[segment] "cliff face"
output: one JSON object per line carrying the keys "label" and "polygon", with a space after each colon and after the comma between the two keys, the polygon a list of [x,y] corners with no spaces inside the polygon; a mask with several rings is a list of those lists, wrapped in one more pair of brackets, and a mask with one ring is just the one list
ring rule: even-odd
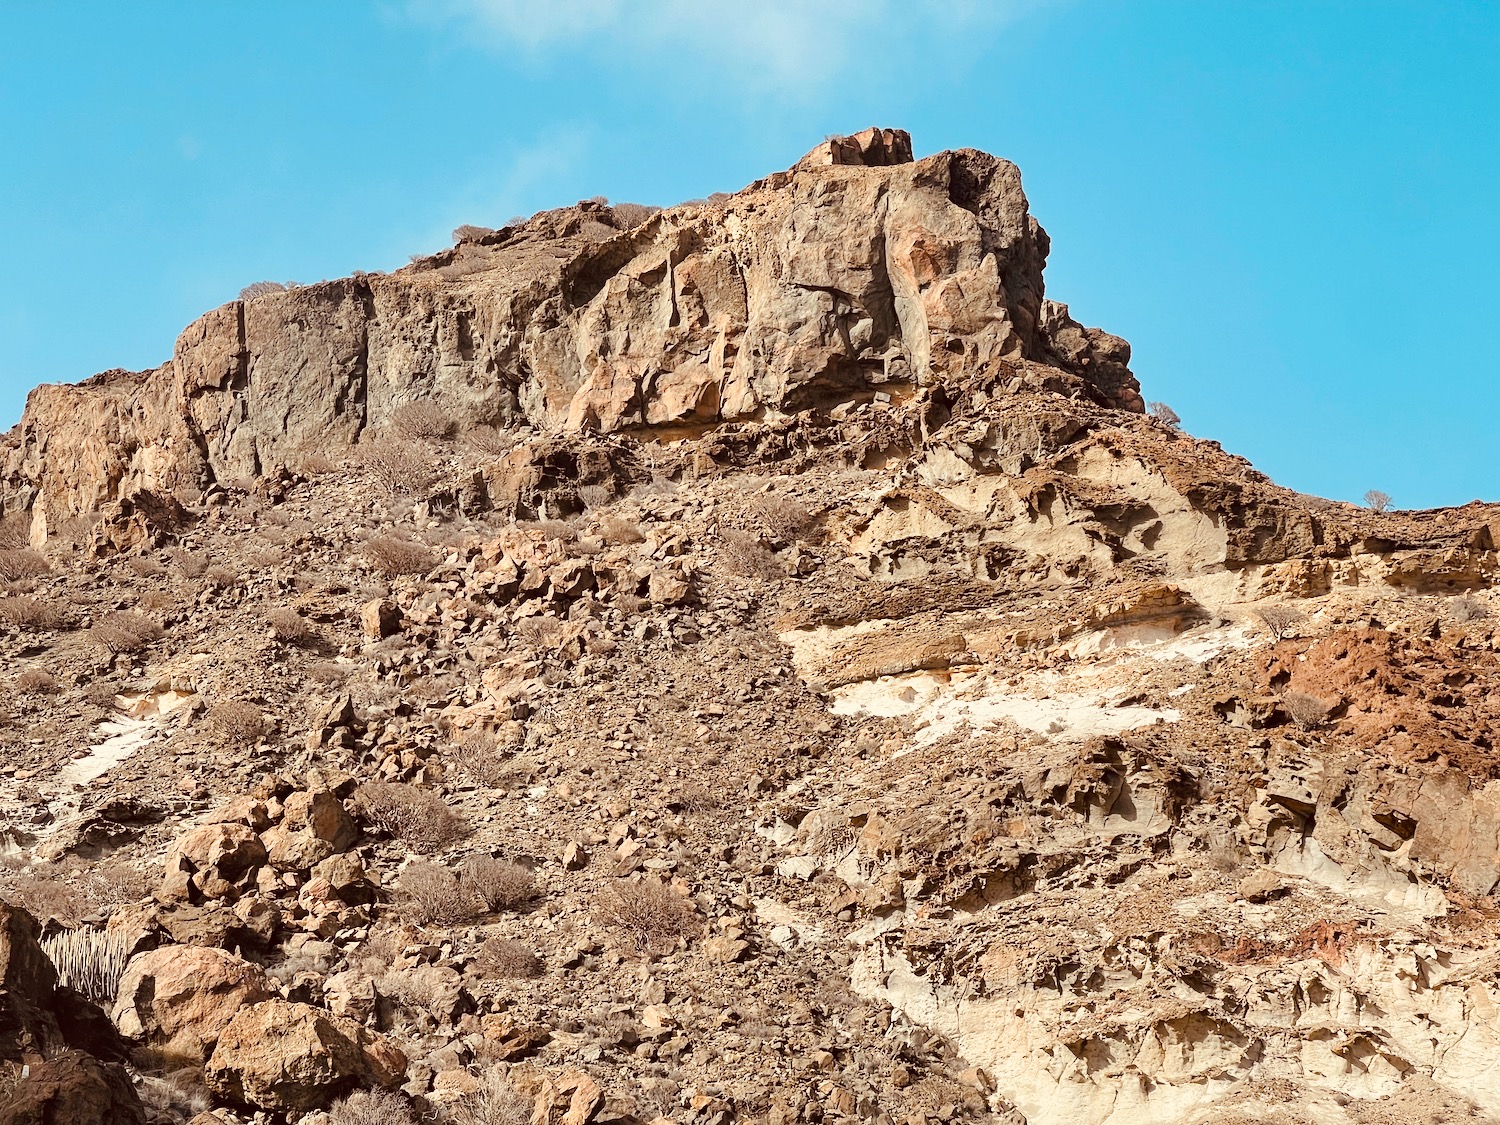
{"label": "cliff face", "polygon": [[211,481],[250,477],[301,448],[352,445],[406,401],[435,397],[472,422],[608,432],[721,423],[829,407],[865,392],[925,386],[949,371],[994,372],[1028,363],[1052,365],[1098,403],[1137,412],[1142,405],[1125,341],[1073,322],[1064,306],[1044,299],[1045,232],[1031,215],[1014,164],[966,149],[913,162],[906,133],[875,130],[820,146],[789,172],[777,173],[718,203],[679,205],[628,229],[609,207],[584,202],[461,244],[391,275],[365,275],[229,303],[206,314],[182,332],[169,363],[143,374],[108,373],[78,385],[35,390],[4,460],[13,503],[38,510],[37,529],[137,489],[201,487]]}

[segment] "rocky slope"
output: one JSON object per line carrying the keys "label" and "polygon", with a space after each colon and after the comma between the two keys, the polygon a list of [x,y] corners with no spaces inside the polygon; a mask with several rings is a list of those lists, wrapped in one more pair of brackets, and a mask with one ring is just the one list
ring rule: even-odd
{"label": "rocky slope", "polygon": [[1378,513],[1287,492],[1235,457],[1145,415],[1123,340],[1079,325],[1042,291],[1047,244],[1009,163],[969,150],[913,161],[906,134],[876,130],[826,142],[795,167],[730,196],[655,212],[588,202],[485,233],[402,270],[250,297],[195,322],[160,369],[38,389],[4,446],[0,652],[13,688],[0,732],[8,945],[0,942],[0,1054],[13,1064],[0,1088],[0,1124],[71,1112],[73,1120],[584,1122],[879,1121],[1387,1123],[1500,1119],[1496,1053],[1500,634],[1491,615],[1500,508]]}

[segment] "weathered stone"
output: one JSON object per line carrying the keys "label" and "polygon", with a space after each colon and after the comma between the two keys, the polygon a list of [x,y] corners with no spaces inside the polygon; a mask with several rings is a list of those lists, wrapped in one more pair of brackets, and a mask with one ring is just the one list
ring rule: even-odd
{"label": "weathered stone", "polygon": [[396,604],[387,598],[375,598],[365,603],[361,608],[360,615],[363,634],[369,639],[376,640],[387,638],[400,631],[402,624],[402,612]]}
{"label": "weathered stone", "polygon": [[103,1062],[81,1051],[68,1051],[49,1059],[32,1064],[29,1073],[0,1104],[0,1125],[145,1125],[147,1119],[144,1108],[127,1072],[121,1064]]}
{"label": "weathered stone", "polygon": [[157,1048],[173,1065],[200,1065],[209,1057],[220,1034],[240,1009],[271,997],[263,971],[221,949],[172,945],[163,947],[132,957],[123,976],[112,1017],[123,1034]]}
{"label": "weathered stone", "polygon": [[266,850],[260,838],[248,826],[237,823],[210,823],[192,829],[179,838],[169,847],[165,861],[163,882],[158,895],[165,901],[178,900],[196,901],[233,897],[246,887],[256,871],[267,859]]}

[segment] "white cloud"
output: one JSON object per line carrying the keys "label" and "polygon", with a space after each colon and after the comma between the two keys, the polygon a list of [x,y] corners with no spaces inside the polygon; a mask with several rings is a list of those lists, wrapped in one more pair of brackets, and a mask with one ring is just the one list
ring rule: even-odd
{"label": "white cloud", "polygon": [[648,65],[660,65],[663,57],[688,53],[689,60],[757,86],[808,89],[819,87],[857,64],[870,67],[870,81],[877,81],[912,48],[911,37],[934,29],[952,35],[991,32],[1038,7],[1046,0],[665,0],[408,0],[406,14],[422,24],[451,26],[493,48],[543,55],[612,46]]}

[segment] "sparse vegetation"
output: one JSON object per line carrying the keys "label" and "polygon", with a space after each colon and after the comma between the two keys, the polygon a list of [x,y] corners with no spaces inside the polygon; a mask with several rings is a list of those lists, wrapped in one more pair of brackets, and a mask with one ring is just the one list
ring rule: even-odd
{"label": "sparse vegetation", "polygon": [[245,701],[235,700],[225,700],[214,705],[209,712],[209,724],[220,738],[231,745],[246,746],[254,743],[265,734],[267,725],[264,713],[255,705]]}
{"label": "sparse vegetation", "polygon": [[328,1118],[329,1125],[418,1125],[418,1120],[405,1098],[395,1093],[377,1088],[360,1090],[333,1104],[329,1109]]}
{"label": "sparse vegetation", "polygon": [[531,949],[522,942],[497,935],[491,935],[482,943],[475,956],[474,966],[482,976],[506,979],[531,979],[541,976],[544,968],[541,958]]}
{"label": "sparse vegetation", "polygon": [[1325,724],[1331,710],[1331,705],[1326,701],[1308,693],[1289,691],[1282,696],[1282,707],[1293,721],[1300,729],[1309,730],[1315,729]]}
{"label": "sparse vegetation", "polygon": [[427,573],[436,565],[436,557],[430,549],[422,545],[391,535],[377,535],[364,543],[364,553],[371,566],[380,574],[388,578],[406,575],[419,575]]}
{"label": "sparse vegetation", "polygon": [[1466,592],[1449,600],[1449,613],[1455,621],[1461,623],[1470,623],[1488,618],[1491,614],[1489,606],[1471,592]]}
{"label": "sparse vegetation", "polygon": [[486,855],[472,855],[465,860],[460,870],[460,881],[466,892],[480,902],[486,910],[491,911],[514,908],[528,901],[535,893],[535,882],[531,871],[523,865],[514,861],[496,858]]}
{"label": "sparse vegetation", "polygon": [[491,228],[469,224],[463,224],[452,230],[452,240],[457,246],[466,243],[478,242],[497,232]]}
{"label": "sparse vegetation", "polygon": [[467,830],[466,822],[435,792],[402,783],[372,781],[361,784],[355,795],[362,815],[374,827],[400,839],[418,852],[432,853],[462,837]]}
{"label": "sparse vegetation", "polygon": [[485,1074],[481,1089],[465,1095],[454,1103],[448,1112],[448,1125],[528,1125],[532,1118],[533,1110],[531,1103],[519,1095],[500,1071],[492,1069]]}
{"label": "sparse vegetation", "polygon": [[63,627],[66,620],[59,607],[50,601],[28,596],[0,597],[0,620],[19,630],[36,632],[54,630]]}
{"label": "sparse vegetation", "polygon": [[410,442],[384,436],[358,448],[359,461],[382,489],[393,496],[417,494],[429,488],[436,478],[436,471],[429,457],[420,447]]}
{"label": "sparse vegetation", "polygon": [[479,901],[462,887],[459,875],[441,864],[419,859],[408,864],[398,878],[398,891],[415,919],[421,922],[449,925],[467,920],[479,912]]}
{"label": "sparse vegetation", "polygon": [[19,695],[42,695],[55,693],[58,687],[56,679],[51,673],[39,668],[31,668],[20,672],[13,681],[13,690]]}
{"label": "sparse vegetation", "polygon": [[26,512],[7,512],[4,516],[0,516],[0,552],[28,549],[31,521]]}
{"label": "sparse vegetation", "polygon": [[723,530],[720,537],[722,545],[718,556],[726,570],[732,575],[769,581],[785,578],[785,573],[772,551],[758,538],[747,533],[733,530]]}
{"label": "sparse vegetation", "polygon": [[402,404],[393,411],[391,418],[392,425],[399,431],[409,437],[421,440],[442,440],[450,436],[455,429],[456,420],[451,410],[433,399],[421,399]]}
{"label": "sparse vegetation", "polygon": [[620,229],[627,230],[637,227],[661,211],[661,207],[628,202],[623,202],[614,205],[612,209],[615,222]]}
{"label": "sparse vegetation", "polygon": [[1366,506],[1371,510],[1377,513],[1384,513],[1389,509],[1392,502],[1392,497],[1383,491],[1372,489],[1364,494],[1363,499]]}
{"label": "sparse vegetation", "polygon": [[57,970],[60,983],[73,989],[108,1010],[114,1002],[134,942],[124,932],[86,927],[65,929],[42,939],[42,947]]}
{"label": "sparse vegetation", "polygon": [[1147,406],[1147,413],[1153,420],[1170,429],[1175,430],[1179,429],[1181,425],[1181,418],[1170,406],[1163,402],[1149,402]]}
{"label": "sparse vegetation", "polygon": [[664,952],[696,933],[698,926],[693,909],[685,899],[660,882],[647,879],[639,882],[616,882],[601,894],[596,909],[599,920],[639,951]]}
{"label": "sparse vegetation", "polygon": [[88,638],[92,643],[112,655],[138,652],[163,637],[163,630],[155,621],[138,612],[122,611],[106,615],[88,630]]}
{"label": "sparse vegetation", "polygon": [[266,621],[274,639],[284,644],[299,645],[308,643],[315,635],[311,625],[300,614],[288,608],[278,608],[267,612]]}
{"label": "sparse vegetation", "polygon": [[51,565],[43,555],[29,547],[18,549],[0,549],[0,580],[13,581],[44,576],[51,572]]}
{"label": "sparse vegetation", "polygon": [[1290,605],[1272,604],[1257,608],[1255,612],[1270,633],[1275,642],[1294,635],[1304,619],[1302,613]]}

